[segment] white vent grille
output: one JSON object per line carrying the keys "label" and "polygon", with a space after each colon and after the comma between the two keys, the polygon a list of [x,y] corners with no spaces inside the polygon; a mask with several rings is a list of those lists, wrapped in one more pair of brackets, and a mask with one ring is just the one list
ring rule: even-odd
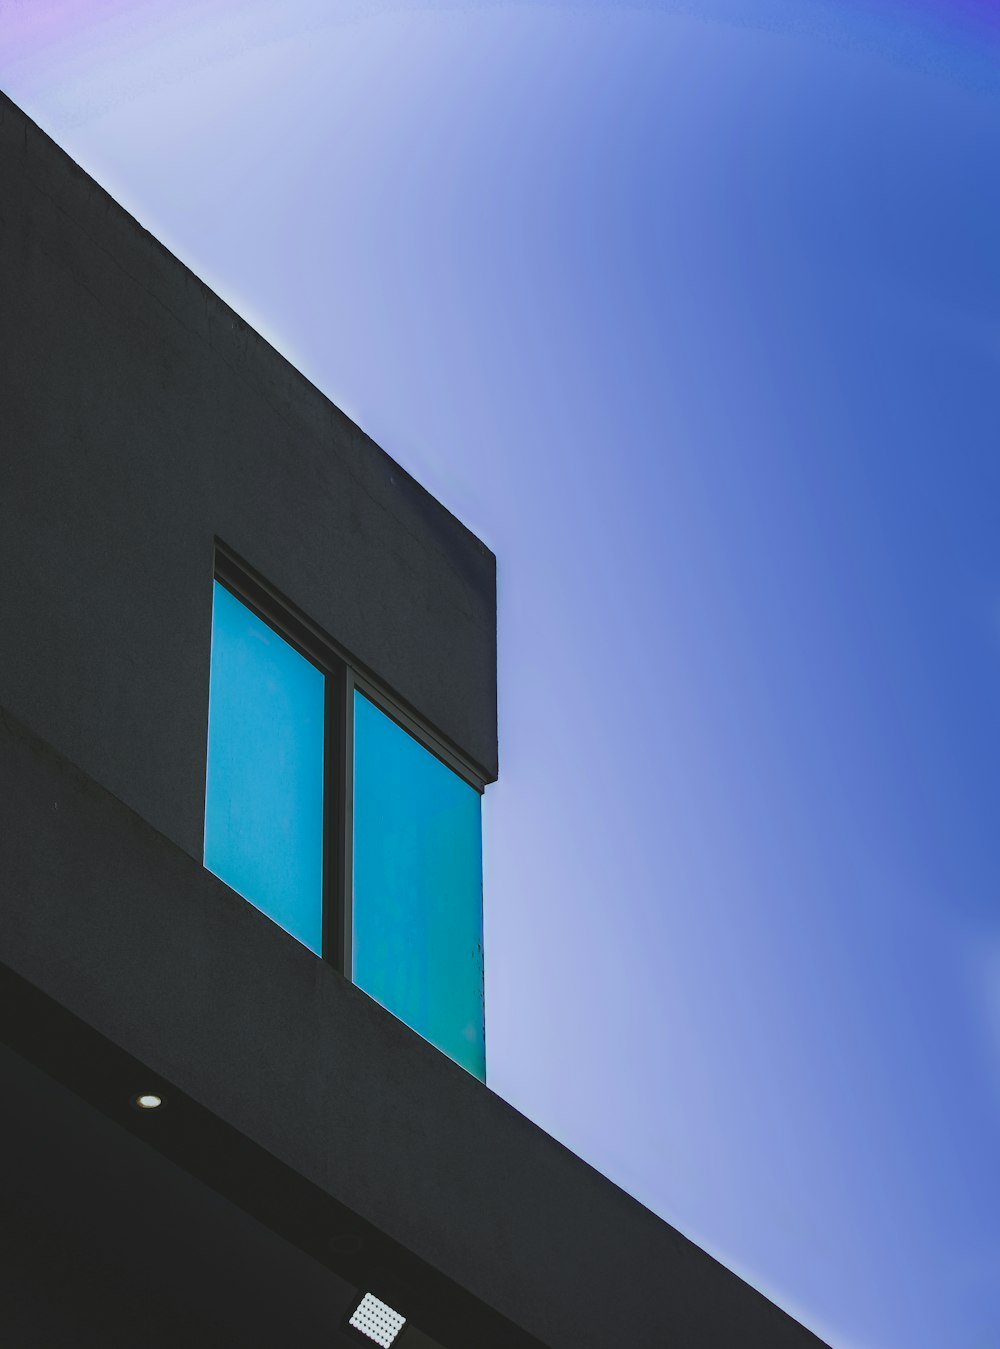
{"label": "white vent grille", "polygon": [[357,1308],[350,1318],[349,1324],[383,1349],[390,1349],[405,1323],[405,1318],[373,1295],[368,1292],[362,1299]]}

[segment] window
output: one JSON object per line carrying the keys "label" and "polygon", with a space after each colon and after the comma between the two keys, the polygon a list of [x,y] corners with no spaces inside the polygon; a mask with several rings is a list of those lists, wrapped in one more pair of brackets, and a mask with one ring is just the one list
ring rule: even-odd
{"label": "window", "polygon": [[206,867],[317,955],[329,960],[396,1016],[481,1079],[485,1078],[482,934],[481,782],[472,769],[296,612],[231,556],[219,550],[213,599],[204,858]]}
{"label": "window", "polygon": [[318,955],[322,949],[324,796],[324,675],[216,580],[214,584],[204,862],[207,867]]}
{"label": "window", "polygon": [[478,1076],[485,1077],[483,998],[481,817],[479,794],[357,690],[354,701],[353,977],[356,983],[418,1032]]}

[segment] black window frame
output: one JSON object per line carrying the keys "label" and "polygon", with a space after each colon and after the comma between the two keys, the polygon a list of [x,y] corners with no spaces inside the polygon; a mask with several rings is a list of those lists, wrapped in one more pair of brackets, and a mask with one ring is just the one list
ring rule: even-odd
{"label": "black window frame", "polygon": [[215,539],[213,578],[324,674],[324,754],[322,940],[322,957],[353,983],[353,854],[354,706],[356,690],[483,796],[486,782],[471,761],[428,722],[225,543]]}

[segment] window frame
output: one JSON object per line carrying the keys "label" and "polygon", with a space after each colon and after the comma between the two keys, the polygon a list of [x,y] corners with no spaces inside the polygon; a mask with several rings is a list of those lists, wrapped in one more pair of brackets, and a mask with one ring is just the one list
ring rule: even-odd
{"label": "window frame", "polygon": [[339,644],[222,541],[215,538],[213,578],[324,675],[324,785],[323,808],[322,959],[353,981],[354,694],[355,689],[482,796],[487,782],[471,760]]}

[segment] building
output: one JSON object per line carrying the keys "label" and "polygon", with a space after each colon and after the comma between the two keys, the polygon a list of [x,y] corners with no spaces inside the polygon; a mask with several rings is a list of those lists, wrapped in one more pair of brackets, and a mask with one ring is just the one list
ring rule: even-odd
{"label": "building", "polygon": [[[492,1094],[483,1082],[477,792],[497,777],[494,559],[487,549],[160,245],[7,100],[0,99],[0,631],[2,1110],[5,1164],[0,1182],[0,1342],[11,1348],[401,1345],[405,1349],[708,1349],[818,1346],[814,1336]],[[389,1309],[361,1332],[349,1325],[368,1294]],[[392,891],[396,868],[420,882]],[[272,781],[252,778],[279,754]]]}

